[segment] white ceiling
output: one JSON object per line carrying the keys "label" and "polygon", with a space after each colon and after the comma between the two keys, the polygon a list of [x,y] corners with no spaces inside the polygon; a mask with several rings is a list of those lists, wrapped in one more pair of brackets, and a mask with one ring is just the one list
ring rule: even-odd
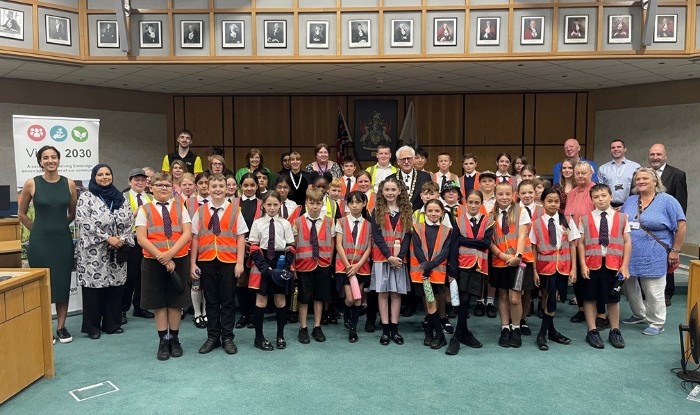
{"label": "white ceiling", "polygon": [[390,92],[394,93],[553,90],[586,90],[696,78],[700,78],[700,65],[686,59],[632,59],[620,60],[608,59],[552,61],[401,63],[305,64],[224,64],[202,65],[163,64],[159,65],[79,65],[39,62],[0,57],[0,76],[4,77],[88,85],[165,93],[290,94]]}

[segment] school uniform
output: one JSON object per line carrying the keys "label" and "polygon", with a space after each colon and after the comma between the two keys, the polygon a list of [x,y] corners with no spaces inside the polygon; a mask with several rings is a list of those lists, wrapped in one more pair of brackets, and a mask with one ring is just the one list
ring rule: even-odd
{"label": "school uniform", "polygon": [[531,204],[527,205],[519,201],[519,206],[525,209],[530,217],[533,224],[538,218],[544,215],[544,207],[536,204],[534,201]]}
{"label": "school uniform", "polygon": [[490,214],[496,206],[495,190],[494,193],[492,193],[491,197],[487,198],[484,196],[483,202],[481,207],[479,212],[483,215],[490,215]]}
{"label": "school uniform", "polygon": [[446,183],[458,180],[458,178],[455,174],[450,172],[445,173],[439,172],[432,174],[432,180],[439,185],[439,191],[441,192],[443,187]]}
{"label": "school uniform", "polygon": [[[335,233],[343,235],[343,242],[342,246],[337,247],[338,250],[343,249],[350,265],[356,264],[370,246],[372,233],[371,223],[362,217],[356,218],[351,215],[338,220],[335,227]],[[370,258],[368,258],[360,267],[356,274],[359,285],[368,281],[371,273],[370,262]],[[335,268],[336,275],[343,279],[343,285],[350,285],[349,277],[347,277],[345,265],[338,255],[336,255]]]}
{"label": "school uniform", "polygon": [[465,174],[459,178],[460,187],[461,189],[462,195],[466,197],[467,193],[471,190],[479,190],[479,172],[475,171],[470,174]]}
{"label": "school uniform", "polygon": [[445,285],[447,281],[447,265],[451,249],[452,229],[441,223],[434,223],[426,218],[425,222],[415,224],[410,247],[410,276],[415,293],[420,296],[425,296],[425,291],[423,285],[423,280],[428,279],[435,294],[444,294],[446,290]]}
{"label": "school uniform", "polygon": [[295,267],[299,284],[298,302],[302,304],[308,304],[313,297],[313,301],[323,302],[330,301],[330,294],[332,270],[331,266],[332,258],[332,241],[335,236],[335,229],[332,225],[334,220],[323,215],[313,219],[306,213],[295,221],[292,231],[297,238],[295,261]]}
{"label": "school uniform", "polygon": [[[121,309],[123,319],[126,312],[128,312],[132,304],[134,308],[134,315],[148,316],[152,316],[152,314],[141,308],[141,265],[143,258],[143,252],[142,248],[138,243],[135,236],[136,225],[133,226],[134,236],[134,247],[128,250],[127,263],[127,277],[122,296]],[[153,197],[144,192],[138,193],[130,189],[130,190],[124,193],[125,199],[129,201],[133,212],[137,212],[143,205],[151,202]]]}
{"label": "school uniform", "polygon": [[[458,242],[458,255],[452,258],[453,266],[459,269],[457,280],[460,293],[467,293],[472,296],[479,297],[483,291],[484,278],[488,277],[489,269],[488,265],[489,249],[493,236],[495,222],[488,216],[478,213],[474,216],[466,213],[458,218],[459,237]],[[468,309],[469,304],[461,304]]]}
{"label": "school uniform", "polygon": [[[527,225],[531,223],[530,217],[525,209],[510,205],[505,210],[497,207],[497,216],[498,220],[494,220],[495,224],[493,239],[493,243],[497,245],[500,250],[509,255],[514,255],[517,251],[517,244],[519,229],[519,225]],[[518,267],[510,267],[501,259],[497,255],[493,255],[489,279],[489,284],[493,287],[508,290],[512,289]],[[526,267],[522,287],[522,291],[534,289],[533,263],[534,259],[529,238],[526,237],[522,260],[526,263]],[[519,209],[515,216],[515,223],[505,223],[504,214],[507,218],[511,208]]]}
{"label": "school uniform", "polygon": [[352,192],[357,190],[357,186],[356,177],[354,176],[349,176],[349,177],[345,175],[341,177],[342,185],[342,192],[343,198],[347,198],[347,195]]}
{"label": "school uniform", "polygon": [[280,214],[281,212],[283,218],[288,219],[294,212],[297,209],[298,205],[292,200],[288,198],[283,202],[282,203],[280,209]]}
{"label": "school uniform", "polygon": [[198,251],[192,254],[197,255],[197,265],[200,269],[201,288],[205,298],[206,304],[205,308],[207,317],[207,334],[209,339],[234,339],[233,331],[235,323],[235,294],[237,281],[234,275],[234,270],[237,263],[244,260],[245,246],[237,247],[237,236],[248,233],[248,228],[239,209],[226,199],[223,204],[217,207],[211,202],[197,211],[192,219],[192,235],[198,235]]}
{"label": "school uniform", "polygon": [[[409,233],[402,229],[399,210],[385,212],[384,226],[378,226],[376,219],[376,209],[371,213],[373,245],[371,256],[373,263],[371,271],[370,290],[378,292],[394,292],[405,295],[409,289],[409,278],[407,266],[407,255],[410,248],[411,239]],[[398,258],[402,258],[404,265],[397,269],[391,267],[387,258],[393,255],[394,240],[400,240],[400,248]]]}

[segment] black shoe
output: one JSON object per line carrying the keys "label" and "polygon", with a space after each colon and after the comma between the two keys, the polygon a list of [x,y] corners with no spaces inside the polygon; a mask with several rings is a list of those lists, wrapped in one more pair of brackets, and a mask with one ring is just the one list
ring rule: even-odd
{"label": "black shoe", "polygon": [[324,325],[328,325],[329,323],[329,317],[327,312],[323,312],[322,314],[321,323],[319,324]]}
{"label": "black shoe", "polygon": [[602,349],[604,348],[604,344],[600,335],[598,331],[596,330],[590,330],[592,331],[588,331],[586,337],[586,341],[593,347],[597,349]]}
{"label": "black shoe", "polygon": [[205,329],[207,326],[207,324],[204,319],[203,316],[197,316],[199,317],[195,317],[193,321],[194,321],[195,326],[200,329]]}
{"label": "black shoe", "polygon": [[328,316],[328,324],[335,325],[339,324],[338,323],[338,318],[333,314],[332,314]]}
{"label": "black shoe", "polygon": [[474,310],[474,314],[476,317],[480,317],[484,316],[485,310],[485,304],[482,302],[477,302],[477,303]]}
{"label": "black shoe", "polygon": [[56,336],[60,342],[64,344],[72,342],[73,339],[72,336],[65,327],[62,328],[57,330],[56,335]]}
{"label": "black shoe", "polygon": [[499,346],[506,348],[510,347],[510,330],[507,328],[503,328],[498,342]]}
{"label": "black shoe", "polygon": [[446,311],[446,317],[449,318],[453,319],[456,318],[458,310],[458,307],[450,306]]}
{"label": "black shoe", "polygon": [[278,350],[282,350],[286,348],[286,340],[283,338],[285,337],[278,337],[277,340],[277,348]]}
{"label": "black shoe", "polygon": [[274,349],[271,343],[267,340],[263,338],[264,339],[260,340],[260,341],[256,339],[254,342],[254,346],[264,351],[273,351]]}
{"label": "black shoe", "polygon": [[402,345],[404,344],[404,340],[402,336],[397,332],[396,334],[392,336],[392,340],[398,345]]}
{"label": "black shoe", "polygon": [[543,319],[544,315],[544,310],[540,307],[538,305],[538,309],[537,312],[538,318]]}
{"label": "black shoe", "polygon": [[612,329],[609,334],[609,340],[613,346],[614,347],[620,349],[624,348],[625,347],[625,343],[622,337],[621,333],[619,329]]}
{"label": "black shoe", "polygon": [[350,328],[349,337],[349,341],[350,343],[354,343],[358,341],[358,337],[356,329]]}
{"label": "black shoe", "polygon": [[242,328],[246,327],[248,323],[248,319],[246,315],[242,315],[244,316],[241,316],[237,323],[236,322],[235,328],[239,329]]}
{"label": "black shoe", "polygon": [[95,333],[91,333],[87,336],[91,339],[95,340],[100,339],[101,335],[101,333],[99,332]]}
{"label": "black shoe", "polygon": [[222,346],[222,343],[219,338],[207,338],[206,342],[200,347],[199,352],[201,354],[207,354],[214,350],[214,349],[218,348]]}
{"label": "black shoe", "polygon": [[411,317],[415,311],[412,306],[405,306],[401,311],[401,316],[406,317]]}
{"label": "black shoe", "polygon": [[486,307],[486,313],[489,318],[496,318],[497,314],[497,310],[495,305],[493,304],[487,304]]}
{"label": "black shoe", "polygon": [[434,338],[432,334],[433,333],[425,333],[424,336],[423,345],[429,347],[431,344]]}
{"label": "black shoe", "polygon": [[571,339],[565,336],[558,332],[551,333],[550,331],[548,338],[549,336],[549,340],[553,341],[560,344],[567,345],[571,343]]}
{"label": "black shoe", "polygon": [[288,315],[288,322],[293,324],[298,322],[298,313],[294,312],[293,312]]}
{"label": "black shoe", "polygon": [[365,332],[371,333],[375,332],[375,322],[376,320],[368,318],[367,319],[364,329]]}
{"label": "black shoe", "polygon": [[309,344],[310,340],[307,328],[300,328],[299,330],[298,337],[298,341],[303,344]]}
{"label": "black shoe", "polygon": [[460,342],[454,335],[451,339],[449,344],[446,350],[445,354],[450,355],[457,355],[460,349]]}
{"label": "black shoe", "polygon": [[571,317],[570,322],[573,323],[580,323],[585,321],[585,315],[582,310],[581,312],[580,309],[575,315]]}
{"label": "black shoe", "polygon": [[325,342],[326,338],[320,326],[318,327],[313,327],[311,336],[318,342]]}
{"label": "black shoe", "polygon": [[254,329],[255,327],[253,320],[252,314],[247,317],[247,325],[246,327],[250,329]]}
{"label": "black shoe", "polygon": [[520,320],[520,326],[521,334],[524,335],[531,335],[531,330],[527,324],[526,320]]}
{"label": "black shoe", "polygon": [[430,346],[431,348],[436,350],[442,348],[442,347],[447,345],[447,343],[446,339],[444,335],[442,335],[437,338],[433,339]]}
{"label": "black shoe", "polygon": [[467,346],[471,348],[480,348],[483,346],[482,343],[477,340],[470,331],[467,331],[467,332],[458,338],[459,342],[460,342]]}
{"label": "black shoe", "polygon": [[[236,354],[238,350],[237,351],[237,347],[233,341],[233,339],[224,339],[222,343],[223,348],[226,353],[230,355]],[[278,343],[279,345],[279,340]]]}
{"label": "black shoe", "polygon": [[139,317],[149,319],[154,318],[154,313],[150,312],[150,311],[142,309],[134,309],[133,314],[134,317]]}
{"label": "black shoe", "polygon": [[385,334],[383,334],[380,338],[380,344],[384,346],[388,345],[390,341],[391,340],[389,336]]}
{"label": "black shoe", "polygon": [[665,303],[666,307],[670,307],[672,304],[671,297],[669,296],[665,296]]}
{"label": "black shoe", "polygon": [[533,313],[534,315],[534,302],[533,300],[530,304],[529,309],[528,309],[526,317],[530,317]]}
{"label": "black shoe", "polygon": [[539,350],[545,351],[549,349],[548,346],[546,339],[543,335],[538,335],[537,338],[536,342]]}
{"label": "black shoe", "polygon": [[522,344],[521,335],[521,330],[518,328],[516,328],[511,331],[510,342],[510,347],[516,348],[520,348]]}
{"label": "black shoe", "polygon": [[600,333],[600,331],[604,331],[610,328],[610,324],[609,319],[605,318],[605,319],[598,317],[596,317],[596,328]]}
{"label": "black shoe", "polygon": [[121,324],[124,325],[128,323],[127,318],[126,312],[121,312]]}
{"label": "black shoe", "polygon": [[183,354],[183,350],[180,343],[179,338],[175,337],[174,337],[170,339],[170,349],[171,347],[170,353],[171,357],[177,358],[182,356]]}
{"label": "black shoe", "polygon": [[107,333],[110,334],[123,334],[124,332],[123,328],[120,327],[118,328],[112,333]]}
{"label": "black shoe", "polygon": [[169,340],[161,339],[159,345],[157,355],[157,359],[163,361],[168,360],[170,357],[170,342]]}

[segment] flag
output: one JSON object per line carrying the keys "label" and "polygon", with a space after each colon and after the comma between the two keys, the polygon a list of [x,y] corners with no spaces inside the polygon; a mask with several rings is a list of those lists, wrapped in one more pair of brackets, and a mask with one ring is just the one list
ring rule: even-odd
{"label": "flag", "polygon": [[417,135],[415,123],[414,108],[413,102],[411,101],[405,117],[404,124],[402,128],[401,133],[399,137],[399,141],[408,146],[415,148],[418,146],[417,139]]}
{"label": "flag", "polygon": [[342,112],[342,110],[339,105],[338,108],[339,111],[338,116],[337,139],[336,145],[337,147],[337,163],[342,165],[344,157],[347,151],[348,146],[352,141],[345,119]]}

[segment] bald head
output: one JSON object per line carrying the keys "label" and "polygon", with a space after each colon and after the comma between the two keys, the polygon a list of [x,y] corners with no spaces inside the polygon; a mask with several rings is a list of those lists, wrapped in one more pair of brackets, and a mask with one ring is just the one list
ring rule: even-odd
{"label": "bald head", "polygon": [[578,161],[580,158],[579,154],[581,147],[576,139],[571,138],[565,141],[564,145],[564,149],[566,158],[572,158]]}
{"label": "bald head", "polygon": [[660,168],[666,163],[667,157],[667,152],[665,146],[662,144],[655,144],[650,147],[649,152],[649,162],[652,167],[656,170]]}

